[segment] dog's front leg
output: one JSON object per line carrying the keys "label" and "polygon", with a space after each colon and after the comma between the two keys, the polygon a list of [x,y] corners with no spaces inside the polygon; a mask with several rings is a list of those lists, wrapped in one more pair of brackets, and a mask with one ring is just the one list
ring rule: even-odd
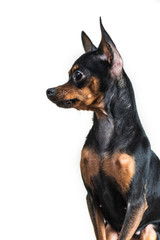
{"label": "dog's front leg", "polygon": [[140,223],[144,213],[148,206],[146,200],[147,199],[142,199],[138,201],[133,203],[132,201],[129,201],[127,208],[126,214],[122,228],[119,236],[118,240],[130,240],[136,231]]}
{"label": "dog's front leg", "polygon": [[100,208],[93,197],[89,194],[88,193],[86,200],[87,198],[87,203],[90,215],[93,225],[95,233],[97,240],[106,240],[106,228],[104,222],[104,218]]}

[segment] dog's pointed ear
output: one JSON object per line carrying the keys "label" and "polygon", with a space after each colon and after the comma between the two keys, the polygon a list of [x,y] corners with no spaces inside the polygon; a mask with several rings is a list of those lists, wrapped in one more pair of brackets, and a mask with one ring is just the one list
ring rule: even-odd
{"label": "dog's pointed ear", "polygon": [[110,71],[113,77],[118,78],[121,74],[123,66],[123,62],[121,57],[114,43],[109,35],[104,28],[102,22],[101,17],[100,19],[100,23],[102,38],[100,44],[98,48],[100,55],[101,60],[107,61],[110,65],[111,67]]}
{"label": "dog's pointed ear", "polygon": [[83,45],[85,52],[93,51],[97,49],[94,45],[90,39],[86,34],[84,31],[82,31],[81,36]]}

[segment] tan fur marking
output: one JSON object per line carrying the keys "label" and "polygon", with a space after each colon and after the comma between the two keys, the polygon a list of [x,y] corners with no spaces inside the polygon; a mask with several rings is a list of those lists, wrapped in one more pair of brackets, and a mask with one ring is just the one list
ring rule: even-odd
{"label": "tan fur marking", "polygon": [[77,63],[76,65],[74,65],[72,69],[72,73],[78,69],[79,67]]}
{"label": "tan fur marking", "polygon": [[73,74],[79,67],[77,63],[76,65],[75,65],[69,70],[68,74],[70,75],[72,71]]}
{"label": "tan fur marking", "polygon": [[104,222],[104,217],[101,211],[101,210],[98,205],[94,202],[91,203],[89,200],[88,195],[87,198],[87,202],[88,208],[92,223],[93,223],[93,225],[96,237],[97,240],[106,240],[106,228]]}
{"label": "tan fur marking", "polygon": [[118,233],[114,230],[112,228],[109,224],[107,224],[106,229],[106,237],[107,235],[106,240],[117,240],[118,238]]}
{"label": "tan fur marking", "polygon": [[80,161],[81,173],[85,183],[86,184],[91,187],[92,187],[91,178],[92,177],[97,175],[99,171],[100,165],[100,161],[98,155],[91,149],[85,148],[82,150],[81,163]]}
{"label": "tan fur marking", "polygon": [[106,240],[106,230],[104,222],[104,218],[102,213],[99,208],[96,213],[96,220],[98,227],[97,226],[98,234],[99,238],[102,240]]}
{"label": "tan fur marking", "polygon": [[[152,224],[150,224],[144,228],[140,234],[140,235],[135,236],[137,237],[132,237],[131,240],[155,240],[157,239],[157,235]],[[118,240],[119,233],[112,229],[112,227],[108,224],[107,223],[106,232],[106,240]]]}
{"label": "tan fur marking", "polygon": [[145,211],[146,210],[148,205],[146,201],[146,199],[144,203],[143,203],[139,206],[137,206],[137,208],[133,210],[134,209],[130,210],[133,212],[130,215],[130,220],[129,218],[127,222],[125,222],[125,219],[119,236],[119,237],[120,239],[125,230],[125,236],[123,236],[123,238],[124,240],[128,240],[132,238],[141,221]]}
{"label": "tan fur marking", "polygon": [[99,118],[107,115],[104,108],[103,100],[103,96],[101,92],[99,90],[99,79],[95,78],[96,77],[91,77],[89,84],[85,87],[81,89],[78,90],[78,92],[79,96],[76,98],[80,99],[80,102],[76,102],[78,103],[74,106],[79,110],[90,110],[95,111],[95,112]]}
{"label": "tan fur marking", "polygon": [[140,236],[140,240],[156,240],[157,239],[157,235],[152,224],[149,224],[149,225],[145,227],[142,231],[141,235]]}
{"label": "tan fur marking", "polygon": [[106,157],[103,162],[103,166],[102,167],[105,172],[107,176],[113,177],[121,188],[123,192],[127,192],[129,188],[131,182],[135,172],[135,161],[133,157],[125,153],[117,153],[110,156]]}
{"label": "tan fur marking", "polygon": [[71,68],[68,72],[68,75],[72,74],[71,73]]}
{"label": "tan fur marking", "polygon": [[78,90],[78,92],[82,101],[84,105],[88,106],[92,106],[90,105],[102,94],[99,91],[99,79],[95,78],[96,77],[91,77],[89,83],[86,87],[83,88]]}
{"label": "tan fur marking", "polygon": [[[98,118],[102,118],[107,115],[107,114],[104,107],[103,99],[103,95],[99,90],[99,79],[95,77],[91,77],[89,82],[88,85],[80,89],[70,82],[68,82],[65,84],[61,86],[57,87],[57,93],[56,95],[57,101],[70,100],[75,99],[79,100],[75,102],[73,106],[75,108],[78,110],[91,110],[95,112]],[[73,68],[75,69],[79,67],[76,64]]]}

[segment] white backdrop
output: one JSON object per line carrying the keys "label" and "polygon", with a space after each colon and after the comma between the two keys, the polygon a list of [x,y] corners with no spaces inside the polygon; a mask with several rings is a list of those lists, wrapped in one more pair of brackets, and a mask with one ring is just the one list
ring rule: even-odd
{"label": "white backdrop", "polygon": [[54,87],[66,82],[68,78],[68,71],[73,63],[83,52],[80,36],[81,30],[85,30],[96,46],[100,43],[100,36],[99,17],[101,16],[105,27],[115,42],[124,60],[124,67],[134,86],[139,113],[145,129],[151,141],[153,148],[160,157],[160,106],[160,0],[106,0],[92,1],[88,0],[74,1],[28,0],[24,1],[16,0],[0,0],[0,138],[1,142],[0,159],[0,240],[59,240],[66,239],[87,240],[95,238],[87,209],[85,200],[86,192],[84,188],[79,169],[80,153],[88,131],[92,123],[92,112],[79,112],[75,110],[66,110],[58,108],[47,99],[45,92],[47,88]]}

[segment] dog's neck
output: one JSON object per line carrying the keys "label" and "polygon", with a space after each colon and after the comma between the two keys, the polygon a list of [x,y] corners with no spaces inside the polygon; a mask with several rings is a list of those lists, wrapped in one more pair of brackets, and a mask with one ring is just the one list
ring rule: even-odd
{"label": "dog's neck", "polygon": [[135,100],[132,86],[130,81],[125,73],[123,73],[123,78],[120,83],[118,81],[116,86],[111,86],[111,89],[108,89],[104,98],[104,109],[105,115],[101,110],[101,115],[94,114],[94,124],[92,130],[96,136],[96,140],[98,145],[101,152],[114,151],[117,147],[117,151],[123,151],[127,147],[126,145],[130,143],[135,135],[137,130],[138,125],[140,130],[142,129],[137,112]]}

